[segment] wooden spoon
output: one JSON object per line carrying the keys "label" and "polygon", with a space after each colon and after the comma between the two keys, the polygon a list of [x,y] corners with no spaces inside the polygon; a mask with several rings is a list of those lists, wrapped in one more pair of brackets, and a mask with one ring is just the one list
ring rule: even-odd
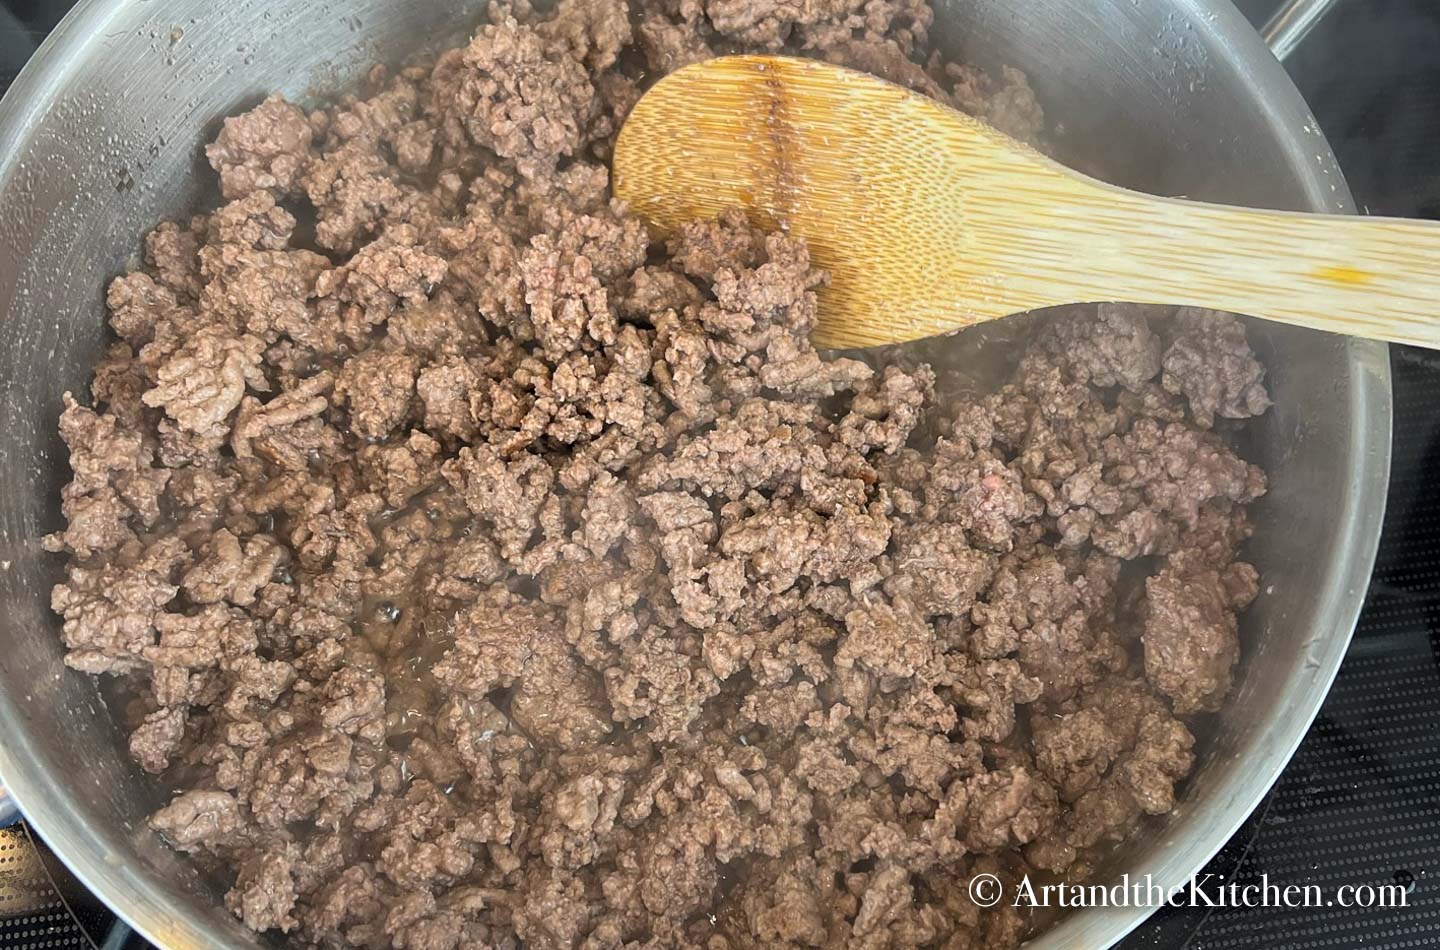
{"label": "wooden spoon", "polygon": [[730,56],[686,67],[664,78],[636,104],[619,135],[614,156],[614,191],[663,233],[686,221],[742,207],[755,225],[804,237],[816,265],[831,272],[831,284],[821,292],[817,346],[862,347],[926,337],[1022,311],[1069,303],[1105,301],[1189,305],[1253,315],[1305,327],[1440,348],[1440,224],[1410,220],[1255,210],[1145,195],[1084,177],[965,114],[878,78],[817,61],[775,56]]}

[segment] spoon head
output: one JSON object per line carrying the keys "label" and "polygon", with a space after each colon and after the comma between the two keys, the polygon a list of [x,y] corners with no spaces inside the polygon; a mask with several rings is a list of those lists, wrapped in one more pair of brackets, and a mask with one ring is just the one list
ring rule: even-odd
{"label": "spoon head", "polygon": [[741,208],[755,226],[803,237],[817,266],[829,271],[832,282],[821,291],[816,345],[835,348],[879,345],[927,337],[1041,305],[1011,273],[1014,242],[1040,241],[1027,218],[1070,173],[1033,150],[975,119],[882,79],[817,61],[777,56],[730,56],[686,67],[664,78],[636,104],[619,135],[614,157],[614,193],[664,234],[687,221]]}

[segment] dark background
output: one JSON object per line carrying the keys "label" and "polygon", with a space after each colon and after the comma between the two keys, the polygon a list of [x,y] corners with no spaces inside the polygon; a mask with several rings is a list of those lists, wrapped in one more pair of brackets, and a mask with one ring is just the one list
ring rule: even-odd
{"label": "dark background", "polygon": [[[1440,476],[1440,354],[1392,346],[1395,393],[1394,458],[1386,522],[1377,566],[1354,642],[1323,710],[1280,782],[1206,871],[1244,885],[1267,875],[1280,884],[1319,884],[1328,894],[1341,884],[1401,883],[1409,888],[1407,909],[1189,909],[1161,911],[1125,943],[1125,947],[1209,950],[1373,948],[1388,950],[1440,947],[1440,592],[1440,500],[1429,481]],[[1360,207],[1374,214],[1440,218],[1440,179],[1433,156],[1440,145],[1440,4],[1433,0],[1343,0],[1287,63],[1339,158]],[[0,946],[19,948],[143,947],[95,902],[21,826],[0,832]],[[0,0],[0,91],[7,87],[25,60],[69,7],[67,0]],[[1243,0],[1238,4],[1256,24],[1275,7],[1271,0]]]}

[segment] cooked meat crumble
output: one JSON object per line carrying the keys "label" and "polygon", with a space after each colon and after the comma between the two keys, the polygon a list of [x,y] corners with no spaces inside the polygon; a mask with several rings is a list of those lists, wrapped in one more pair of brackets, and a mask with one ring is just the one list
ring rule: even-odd
{"label": "cooked meat crumble", "polygon": [[1192,718],[1224,703],[1241,650],[1236,616],[1257,593],[1256,570],[1235,558],[1265,476],[1234,454],[1222,434],[1269,403],[1243,324],[1222,314],[1100,306],[1048,320],[1015,352],[1009,381],[990,386],[901,350],[852,359],[817,354],[809,339],[824,278],[798,240],[751,230],[738,215],[689,225],[662,245],[609,197],[606,164],[615,133],[646,80],[733,48],[798,51],[869,70],[971,111],[1023,139],[1041,138],[1042,114],[1020,73],[989,74],[926,54],[931,9],[923,1],[563,0],[552,14],[501,6],[466,46],[393,73],[378,66],[355,95],[310,114],[276,95],[226,123],[207,153],[228,204],[149,234],[143,269],[116,279],[107,297],[116,341],[96,368],[91,407],[68,395],[60,424],[74,472],[51,548],[68,555],[67,578],[53,593],[73,668],[123,678],[136,762],[182,789],[150,822],[172,844],[230,875],[226,905],[250,926],[318,945],[448,950],[457,947],[1000,947],[1018,944],[1028,923],[1014,910],[970,905],[964,882],[975,873],[1084,875],[1094,856],[1173,804],[1193,760]]}

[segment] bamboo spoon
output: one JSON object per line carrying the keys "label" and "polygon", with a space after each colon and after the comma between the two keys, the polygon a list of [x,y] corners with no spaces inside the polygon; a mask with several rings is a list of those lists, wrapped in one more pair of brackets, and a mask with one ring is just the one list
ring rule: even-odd
{"label": "bamboo spoon", "polygon": [[1254,315],[1303,327],[1440,348],[1440,225],[1412,220],[1263,211],[1144,195],[1082,176],[971,117],[886,81],[821,62],[776,56],[731,56],[686,67],[663,79],[638,102],[621,131],[614,154],[614,192],[663,233],[686,221],[742,207],[754,224],[805,238],[816,265],[831,272],[814,338],[821,347],[861,347],[918,339],[1022,311],[1069,303],[1105,301],[1190,305]]}

